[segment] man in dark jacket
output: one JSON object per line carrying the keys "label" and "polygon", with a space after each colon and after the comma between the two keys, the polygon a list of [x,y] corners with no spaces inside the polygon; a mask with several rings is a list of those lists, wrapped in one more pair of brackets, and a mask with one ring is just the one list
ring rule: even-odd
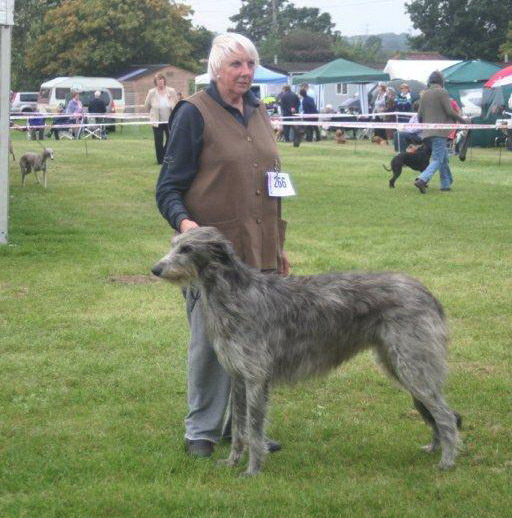
{"label": "man in dark jacket", "polygon": [[[280,99],[281,113],[282,117],[290,117],[298,113],[300,105],[300,100],[298,96],[292,91],[289,85],[285,85],[283,88],[283,92]],[[283,125],[283,130],[284,138],[286,142],[290,142],[290,133],[291,125]]]}
{"label": "man in dark jacket", "polygon": [[[307,94],[307,90],[304,88],[299,91],[302,101],[302,110],[304,114],[317,114],[319,113],[313,98]],[[318,126],[314,126],[306,125],[306,140],[312,143],[313,139],[313,130],[315,133],[315,137],[316,141],[320,141],[321,139],[320,131]],[[318,118],[308,117],[304,119],[307,122],[311,122],[318,121]]]}
{"label": "man in dark jacket", "polygon": [[[422,123],[439,123],[446,124],[455,122],[466,123],[468,122],[452,109],[448,92],[443,87],[445,81],[440,71],[434,71],[430,76],[428,82],[429,88],[422,95],[418,112],[418,120]],[[448,159],[447,139],[450,129],[430,129],[422,132],[422,138],[428,142],[432,151],[430,164],[419,176],[414,183],[422,194],[426,193],[428,182],[439,168],[440,174],[441,191],[450,191],[453,180]]]}
{"label": "man in dark jacket", "polygon": [[[88,110],[90,114],[105,114],[107,110],[106,105],[104,101],[101,97],[101,91],[97,90],[94,95],[95,95],[94,99],[90,102]],[[98,124],[103,124],[105,119],[100,116],[96,116],[94,121]],[[101,126],[101,131],[102,139],[106,137],[105,126]]]}

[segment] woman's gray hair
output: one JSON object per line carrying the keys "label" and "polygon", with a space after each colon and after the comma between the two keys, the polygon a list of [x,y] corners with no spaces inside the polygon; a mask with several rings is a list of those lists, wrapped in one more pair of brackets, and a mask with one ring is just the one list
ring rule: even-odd
{"label": "woman's gray hair", "polygon": [[251,40],[244,36],[236,33],[225,33],[214,38],[210,52],[208,62],[208,73],[211,80],[215,81],[221,68],[223,63],[227,59],[233,54],[238,52],[242,49],[254,60],[255,66],[259,66],[259,55],[257,50]]}

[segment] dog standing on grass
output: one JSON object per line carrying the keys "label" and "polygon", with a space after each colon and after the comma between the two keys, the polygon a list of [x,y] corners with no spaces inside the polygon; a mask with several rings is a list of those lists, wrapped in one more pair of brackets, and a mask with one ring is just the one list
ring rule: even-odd
{"label": "dog standing on grass", "polygon": [[406,151],[396,154],[391,161],[391,169],[390,169],[383,165],[384,169],[389,172],[392,172],[393,174],[389,181],[389,188],[395,188],[395,183],[402,173],[402,168],[406,166],[416,171],[421,172],[427,168],[429,164],[431,155],[431,148],[422,144],[418,145],[410,144],[406,149]]}
{"label": "dog standing on grass", "polygon": [[22,156],[19,161],[21,173],[22,186],[24,186],[25,178],[33,169],[37,183],[40,183],[38,175],[38,171],[43,171],[43,179],[44,187],[47,188],[47,165],[46,163],[48,158],[52,160],[54,159],[54,154],[52,148],[44,148],[42,154],[31,153],[27,153]]}
{"label": "dog standing on grass", "polygon": [[264,429],[270,386],[275,383],[295,381],[306,377],[324,374],[365,349],[372,348],[385,371],[412,395],[414,404],[423,418],[433,429],[433,440],[424,450],[431,452],[442,449],[440,469],[453,467],[457,451],[460,416],[450,409],[443,396],[442,388],[447,369],[446,361],[447,335],[444,313],[440,304],[421,283],[405,275],[389,273],[345,273],[298,277],[286,277],[264,274],[246,265],[237,258],[231,244],[213,227],[199,227],[174,237],[172,250],[153,267],[152,272],[157,276],[179,284],[193,283],[199,288],[208,332],[220,362],[232,377],[232,443],[230,455],[225,462],[230,466],[238,465],[245,446],[249,448],[249,463],[245,475],[255,475],[260,471],[267,452]]}

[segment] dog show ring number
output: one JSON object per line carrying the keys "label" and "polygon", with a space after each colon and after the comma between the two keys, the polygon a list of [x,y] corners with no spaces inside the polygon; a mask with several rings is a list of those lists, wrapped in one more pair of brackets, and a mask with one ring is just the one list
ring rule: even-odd
{"label": "dog show ring number", "polygon": [[288,173],[277,171],[267,171],[268,192],[269,196],[274,197],[281,197],[292,196],[297,195],[295,191]]}

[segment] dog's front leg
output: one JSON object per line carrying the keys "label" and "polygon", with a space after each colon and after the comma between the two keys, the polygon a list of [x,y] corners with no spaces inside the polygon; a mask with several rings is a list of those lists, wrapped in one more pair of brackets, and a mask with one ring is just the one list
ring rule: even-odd
{"label": "dog's front leg", "polygon": [[232,378],[231,393],[231,419],[232,437],[230,454],[228,458],[221,462],[231,467],[237,466],[243,453],[246,440],[246,426],[247,418],[246,395],[245,384],[242,378],[236,376]]}
{"label": "dog's front leg", "polygon": [[266,410],[268,398],[268,383],[265,381],[246,381],[247,407],[247,431],[249,450],[249,464],[245,474],[247,476],[252,476],[259,473],[267,453],[267,449],[264,431],[265,426]]}
{"label": "dog's front leg", "polygon": [[44,187],[46,190],[47,186],[47,171],[45,166],[43,169],[43,181]]}

